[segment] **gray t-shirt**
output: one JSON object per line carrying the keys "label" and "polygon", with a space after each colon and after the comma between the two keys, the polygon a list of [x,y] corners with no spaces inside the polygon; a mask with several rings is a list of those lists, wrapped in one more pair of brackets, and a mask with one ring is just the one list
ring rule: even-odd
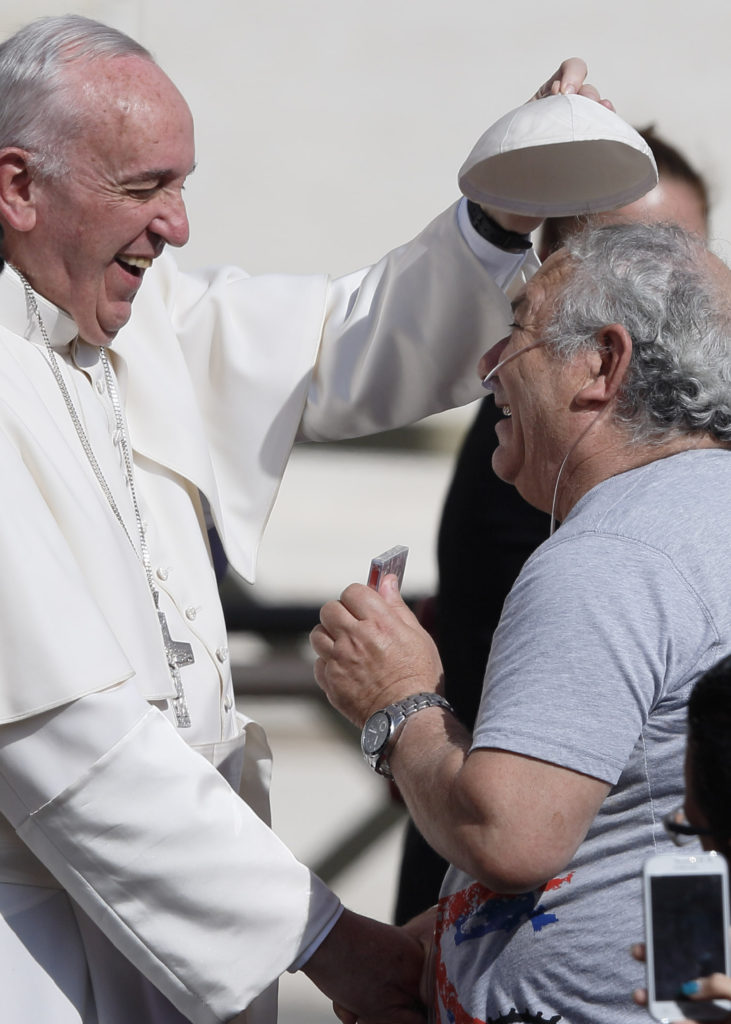
{"label": "gray t-shirt", "polygon": [[513,896],[497,895],[453,867],[447,872],[440,901],[437,982],[441,1022],[452,1024],[564,1021],[574,1024],[618,1024],[649,1019],[631,1000],[631,990],[644,982],[644,969],[630,958],[629,946],[643,935],[640,873],[645,857],[671,847],[662,827],[662,815],[682,802],[686,704],[692,684],[702,672],[731,650],[731,453],[720,449],[678,454],[605,481],[582,498],[553,537],[531,556],[507,599],[492,648],[472,746],[498,748],[530,756],[599,778],[613,786],[578,853],[562,874],[538,891]]}

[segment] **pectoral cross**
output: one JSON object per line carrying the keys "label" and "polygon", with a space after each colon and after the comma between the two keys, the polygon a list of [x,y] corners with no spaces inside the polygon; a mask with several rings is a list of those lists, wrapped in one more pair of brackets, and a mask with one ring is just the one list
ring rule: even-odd
{"label": "pectoral cross", "polygon": [[191,726],[191,721],[179,668],[194,663],[193,647],[188,643],[173,640],[170,636],[165,614],[158,610],[158,616],[170,673],[174,684],[176,696],[171,702],[177,728],[187,728]]}

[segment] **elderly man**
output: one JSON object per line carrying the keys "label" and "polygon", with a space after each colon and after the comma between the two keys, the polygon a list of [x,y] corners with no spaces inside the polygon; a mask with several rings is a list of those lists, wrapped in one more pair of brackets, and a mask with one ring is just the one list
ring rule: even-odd
{"label": "elderly man", "polygon": [[[480,236],[463,208],[449,210],[414,241],[368,270],[340,280],[270,276],[253,280],[236,268],[183,276],[163,249],[185,244],[189,230],[181,190],[195,163],[192,120],[185,100],[141,45],[115,31],[77,16],[36,22],[0,46],[0,214],[7,264],[0,280],[0,454],[4,491],[0,554],[3,576],[0,706],[0,944],[3,966],[3,1020],[101,1024],[231,1020],[248,1007],[247,1020],[273,1019],[272,981],[284,970],[302,968],[333,998],[366,1020],[413,1022],[423,953],[415,939],[352,914],[275,839],[267,824],[268,750],[259,726],[235,713],[223,618],[206,536],[212,520],[235,569],[253,579],[256,549],[295,438],[335,438],[393,426],[472,396],[464,375],[482,338],[502,334],[507,304],[487,265],[506,283],[523,260]],[[581,90],[583,62],[569,61],[544,90]],[[490,237],[502,244],[526,223],[488,220]]]}
{"label": "elderly man", "polygon": [[731,528],[731,328],[729,271],[696,238],[670,226],[626,225],[594,228],[551,257],[517,297],[511,334],[489,351],[479,366],[502,410],[493,468],[528,500],[561,521],[561,526],[529,559],[507,599],[488,663],[481,705],[472,737],[456,720],[438,693],[441,669],[436,650],[390,585],[381,594],[355,584],[325,608],[313,636],[318,680],[335,706],[363,728],[363,752],[377,771],[392,773],[421,832],[452,864],[443,884],[436,922],[436,997],[441,1021],[560,1021],[616,1024],[641,1015],[627,997],[639,978],[625,951],[642,928],[638,871],[644,857],[665,845],[661,816],[678,804],[682,791],[682,751],[686,700],[694,679],[731,648],[728,536]]}
{"label": "elderly man", "polygon": [[[495,427],[501,415],[491,397],[485,397],[460,449],[443,508],[437,547],[439,574],[438,591],[433,606],[433,628],[445,674],[444,692],[465,726],[472,729],[479,705],[486,661],[506,597],[526,559],[548,535],[548,515],[524,501],[516,490],[484,467],[496,444]],[[617,221],[672,222],[707,239],[709,210],[708,189],[700,175],[677,149],[648,129],[641,133],[653,151],[659,175],[658,185],[638,201],[597,217],[604,223]],[[394,920],[401,924],[436,902],[447,865],[424,840],[411,822],[405,837]],[[538,247],[542,260],[559,247],[562,239],[585,226],[585,218],[553,218],[544,222]]]}

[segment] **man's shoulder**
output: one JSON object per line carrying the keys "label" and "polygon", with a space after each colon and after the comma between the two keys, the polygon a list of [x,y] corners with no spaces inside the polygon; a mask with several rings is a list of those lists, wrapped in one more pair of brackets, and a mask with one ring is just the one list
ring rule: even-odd
{"label": "man's shoulder", "polygon": [[555,534],[531,558],[532,580],[547,578],[553,587],[557,577],[571,577],[573,586],[594,586],[598,575],[610,586],[623,580],[631,571],[637,579],[654,578],[669,573],[715,591],[719,576],[731,569],[731,553],[726,542],[731,528],[731,454],[723,449],[687,452],[655,462],[604,481],[581,499]]}
{"label": "man's shoulder", "polygon": [[660,459],[605,480],[583,497],[561,528],[564,537],[589,530],[625,536],[629,539],[660,539],[661,534],[672,534],[675,527],[684,531],[701,516],[704,521],[715,515],[720,526],[731,523],[731,452],[721,449],[705,449],[684,452]]}

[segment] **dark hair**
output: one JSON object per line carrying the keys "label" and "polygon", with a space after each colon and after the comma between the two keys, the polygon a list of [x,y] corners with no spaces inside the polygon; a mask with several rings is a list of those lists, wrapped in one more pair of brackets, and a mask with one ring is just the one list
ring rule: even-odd
{"label": "dark hair", "polygon": [[731,656],[727,656],[708,671],[698,680],[691,694],[688,707],[688,759],[694,799],[707,820],[720,849],[728,850],[731,843]]}
{"label": "dark hair", "polygon": [[[656,134],[654,124],[638,131],[653,153],[657,167],[659,178],[670,178],[688,185],[694,190],[700,203],[705,223],[708,224],[710,209],[709,188],[701,174],[693,167],[679,150]],[[543,259],[562,246],[566,237],[582,229],[590,219],[586,216],[564,217],[547,218],[542,226],[538,248]]]}

